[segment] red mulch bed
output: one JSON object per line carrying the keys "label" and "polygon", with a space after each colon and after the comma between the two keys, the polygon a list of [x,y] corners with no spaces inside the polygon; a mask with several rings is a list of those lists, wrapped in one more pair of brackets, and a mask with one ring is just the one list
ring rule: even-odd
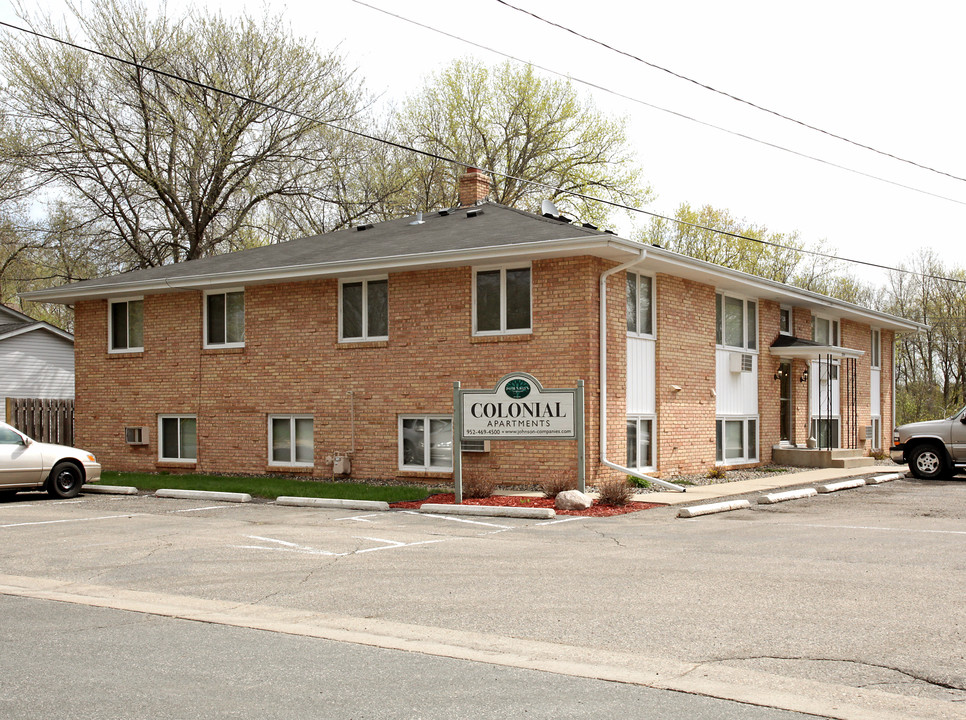
{"label": "red mulch bed", "polygon": [[[502,496],[496,495],[488,498],[478,499],[470,499],[464,498],[463,505],[474,505],[516,507],[554,508],[554,499],[550,498],[519,496]],[[596,500],[594,505],[585,510],[556,510],[557,514],[594,517],[604,517],[634,512],[662,506],[654,503],[636,502],[630,502],[623,506],[599,505]],[[453,504],[456,496],[452,493],[435,494],[425,500],[417,501],[406,501],[391,503],[390,507],[400,509],[418,509],[423,503],[444,504]]]}

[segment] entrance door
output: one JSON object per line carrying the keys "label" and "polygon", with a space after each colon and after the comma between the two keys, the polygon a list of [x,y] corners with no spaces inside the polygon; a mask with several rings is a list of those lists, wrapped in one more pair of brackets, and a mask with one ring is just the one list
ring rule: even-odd
{"label": "entrance door", "polygon": [[791,444],[792,415],[792,402],[791,361],[782,361],[779,366],[780,384],[780,442],[784,444]]}
{"label": "entrance door", "polygon": [[838,361],[823,358],[812,362],[809,371],[811,425],[810,429],[811,435],[817,439],[818,448],[840,448],[840,394],[839,365]]}

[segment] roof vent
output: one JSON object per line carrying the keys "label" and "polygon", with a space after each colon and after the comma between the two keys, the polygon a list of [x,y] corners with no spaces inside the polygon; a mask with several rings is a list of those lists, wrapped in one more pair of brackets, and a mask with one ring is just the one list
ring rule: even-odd
{"label": "roof vent", "polygon": [[442,217],[448,216],[451,212],[451,210],[449,209],[444,209],[439,211],[439,216]]}
{"label": "roof vent", "polygon": [[598,230],[598,226],[594,225],[590,223],[585,222],[581,224],[583,228],[594,230]]}
{"label": "roof vent", "polygon": [[615,235],[617,234],[616,232],[612,230],[607,229],[602,232],[605,232],[607,234]]}
{"label": "roof vent", "polygon": [[372,223],[368,223],[362,225],[356,226],[356,230],[358,231],[362,231],[374,228]]}
{"label": "roof vent", "polygon": [[554,203],[548,199],[544,199],[541,204],[541,213],[544,217],[557,218],[559,214],[559,212]]}
{"label": "roof vent", "polygon": [[415,225],[424,224],[423,215],[421,211],[416,213],[416,219],[408,224],[410,225]]}
{"label": "roof vent", "polygon": [[478,208],[470,210],[466,213],[467,218],[473,218],[483,214],[483,208]]}

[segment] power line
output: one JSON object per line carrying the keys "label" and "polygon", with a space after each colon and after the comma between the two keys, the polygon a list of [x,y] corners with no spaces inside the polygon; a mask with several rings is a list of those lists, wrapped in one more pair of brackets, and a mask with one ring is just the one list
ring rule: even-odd
{"label": "power line", "polygon": [[620,92],[599,84],[563,73],[504,52],[491,47],[367,3],[362,0],[349,0],[356,4],[435,33],[559,77],[643,106],[752,142],[841,170],[907,190],[966,206],[966,201],[961,200],[906,184],[853,168],[768,141],[675,111]]}
{"label": "power line", "polygon": [[[0,26],[5,27],[69,47],[189,85],[311,122],[358,137],[375,142],[379,142],[404,151],[416,153],[430,158],[464,167],[480,167],[474,163],[433,153],[311,117],[299,112],[260,100],[148,66],[133,60],[123,58],[33,30],[0,21]],[[966,281],[910,271],[868,261],[845,258],[815,250],[802,249],[693,223],[617,202],[553,186],[488,168],[479,168],[485,172],[548,190],[573,196],[591,202],[595,202],[693,228],[794,252],[880,269],[966,285]]]}
{"label": "power line", "polygon": [[910,160],[804,122],[717,88],[674,71],[581,33],[571,28],[547,19],[531,11],[516,6],[505,0],[494,0],[498,3],[518,12],[525,14],[539,21],[609,50],[664,73],[763,112],[827,136],[906,164],[956,180],[966,182],[965,178]]}

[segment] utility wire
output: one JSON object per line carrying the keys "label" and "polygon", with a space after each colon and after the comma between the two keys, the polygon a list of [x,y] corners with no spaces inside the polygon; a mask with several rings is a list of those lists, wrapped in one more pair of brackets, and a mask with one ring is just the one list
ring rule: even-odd
{"label": "utility wire", "polygon": [[604,42],[583,34],[571,28],[547,19],[533,12],[514,5],[506,0],[495,0],[498,4],[527,15],[539,21],[652,68],[699,87],[776,117],[849,144],[909,165],[956,180],[966,182],[966,178],[910,160],[826,130],[762,106],[649,61],[631,53],[612,46]]}
{"label": "utility wire", "polygon": [[602,85],[566,74],[498,50],[494,48],[420,22],[370,4],[361,0],[349,0],[356,4],[435,33],[559,77],[606,93],[625,100],[752,142],[857,175],[925,195],[966,206],[966,201],[961,200],[895,181],[796,150],[709,122],[614,90]]}
{"label": "utility wire", "polygon": [[0,26],[24,33],[164,77],[179,82],[311,122],[358,137],[375,142],[379,142],[404,151],[416,153],[440,161],[465,167],[478,167],[485,172],[548,190],[573,196],[591,202],[595,202],[708,232],[808,255],[885,270],[966,285],[966,281],[910,271],[868,261],[845,258],[815,250],[802,249],[693,223],[617,202],[531,180],[488,168],[482,168],[476,163],[440,155],[328,122],[273,104],[145,65],[134,60],[127,59],[16,25],[0,21]]}

